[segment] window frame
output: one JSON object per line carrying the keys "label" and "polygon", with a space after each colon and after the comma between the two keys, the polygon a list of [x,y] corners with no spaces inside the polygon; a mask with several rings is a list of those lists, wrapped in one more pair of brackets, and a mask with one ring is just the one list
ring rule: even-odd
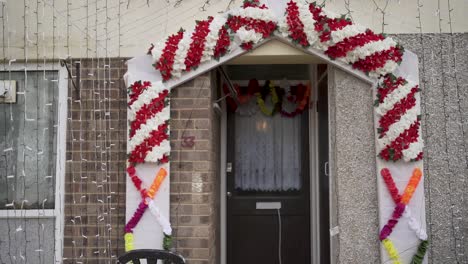
{"label": "window frame", "polygon": [[7,64],[0,63],[0,67],[8,70],[0,70],[3,72],[32,72],[57,71],[59,79],[50,81],[58,82],[57,129],[56,149],[55,188],[55,202],[54,209],[0,209],[0,219],[21,218],[48,218],[55,219],[54,237],[55,249],[54,255],[55,263],[62,263],[63,250],[64,226],[65,182],[66,147],[68,100],[68,76],[66,68],[61,66],[59,62],[53,62],[35,63],[30,68],[26,67],[26,62],[16,62],[12,60]]}

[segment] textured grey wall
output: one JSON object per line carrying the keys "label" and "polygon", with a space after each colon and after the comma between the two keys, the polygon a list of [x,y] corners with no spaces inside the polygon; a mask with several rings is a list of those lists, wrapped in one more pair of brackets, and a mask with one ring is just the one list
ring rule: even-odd
{"label": "textured grey wall", "polygon": [[377,200],[375,152],[372,97],[372,91],[370,85],[342,71],[333,68],[329,71],[330,75],[329,89],[330,121],[330,138],[331,146],[330,150],[332,157],[330,164],[331,168],[332,220],[331,227],[339,226],[340,234],[331,239],[333,256],[334,263],[376,263],[380,262],[378,234],[378,204]]}
{"label": "textured grey wall", "polygon": [[415,35],[400,35],[394,36],[403,46],[418,54],[420,65],[420,79],[422,91],[423,135],[425,142],[425,155],[424,159],[425,173],[426,209],[429,237],[431,243],[429,263],[468,263],[468,204],[466,200],[468,196],[468,171],[467,167],[468,143],[468,33],[452,35],[448,34],[433,34]]}
{"label": "textured grey wall", "polygon": [[[425,155],[424,159],[426,210],[430,246],[429,251],[429,263],[468,263],[468,202],[466,201],[468,189],[467,147],[468,139],[468,34],[425,34],[421,37],[417,34],[393,36],[404,46],[418,55],[420,62],[420,77],[422,92],[423,135],[425,142]],[[332,197],[332,226],[340,225],[340,236],[332,238],[332,251],[336,263],[379,263],[377,202],[374,155],[374,141],[367,139],[373,138],[372,109],[372,96],[368,85],[338,70],[332,70],[330,88],[330,124],[332,160],[332,170],[335,176],[332,186],[334,193]]]}

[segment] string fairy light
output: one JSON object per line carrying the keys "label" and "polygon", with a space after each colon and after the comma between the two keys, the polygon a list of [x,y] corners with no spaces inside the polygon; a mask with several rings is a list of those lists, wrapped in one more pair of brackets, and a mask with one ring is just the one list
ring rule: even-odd
{"label": "string fairy light", "polygon": [[[463,127],[463,119],[462,121],[463,114],[461,109],[461,105],[460,88],[458,78],[458,71],[455,50],[456,47],[455,44],[454,36],[452,24],[452,15],[453,9],[451,5],[451,0],[447,0],[448,16],[449,33],[450,33],[451,54],[453,69],[453,76],[455,83],[456,100],[458,116],[456,119],[461,131],[460,130],[461,138],[463,143],[459,145],[462,150],[461,153],[465,154],[465,160],[463,168],[465,175],[468,171],[468,157],[466,144],[465,137],[465,133]],[[454,216],[455,212],[453,210],[453,204],[452,207],[452,217],[454,218],[452,222],[452,229],[454,233],[455,247],[456,260],[462,262],[465,257],[465,247],[461,245],[464,240],[463,233],[460,233],[462,237],[458,237],[456,230],[460,230],[460,224],[463,225],[463,218],[460,216]],[[461,197],[461,204],[464,204],[465,198],[465,192],[463,191]],[[466,186],[466,180],[461,177],[462,182],[462,186]],[[458,219],[458,225],[454,225],[453,222]],[[458,260],[460,256],[463,260]],[[465,190],[467,189],[462,187],[462,190]],[[457,120],[459,116],[460,120]],[[446,119],[446,123],[447,121],[450,119]]]}
{"label": "string fairy light", "polygon": [[386,32],[385,31],[385,26],[387,25],[385,21],[386,14],[386,10],[388,6],[389,2],[389,0],[385,0],[385,4],[384,7],[380,7],[376,2],[376,0],[372,0],[376,8],[376,11],[379,11],[381,13],[382,17],[382,33]]}

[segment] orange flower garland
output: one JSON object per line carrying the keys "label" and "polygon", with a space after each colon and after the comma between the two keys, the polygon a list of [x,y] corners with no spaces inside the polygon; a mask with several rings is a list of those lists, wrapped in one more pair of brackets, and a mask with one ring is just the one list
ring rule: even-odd
{"label": "orange flower garland", "polygon": [[162,183],[167,175],[167,171],[163,168],[161,168],[158,173],[154,179],[152,184],[150,187],[147,192],[147,196],[153,199],[154,196],[159,189]]}
{"label": "orange flower garland", "polygon": [[419,183],[422,176],[422,173],[420,169],[419,168],[415,168],[411,177],[407,185],[401,198],[401,202],[407,205],[412,197]]}

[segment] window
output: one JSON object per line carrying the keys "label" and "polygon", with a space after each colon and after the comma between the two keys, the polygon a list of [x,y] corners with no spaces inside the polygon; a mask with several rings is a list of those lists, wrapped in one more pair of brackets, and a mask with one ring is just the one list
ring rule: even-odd
{"label": "window", "polygon": [[7,71],[0,72],[0,81],[8,81],[9,86],[12,82],[16,87],[16,100],[12,102],[6,102],[0,101],[0,257],[0,263],[13,263],[35,259],[34,263],[49,263],[60,262],[63,227],[63,184],[65,148],[66,102],[67,85],[63,68],[50,64],[35,70],[24,71],[24,65],[10,66]]}

